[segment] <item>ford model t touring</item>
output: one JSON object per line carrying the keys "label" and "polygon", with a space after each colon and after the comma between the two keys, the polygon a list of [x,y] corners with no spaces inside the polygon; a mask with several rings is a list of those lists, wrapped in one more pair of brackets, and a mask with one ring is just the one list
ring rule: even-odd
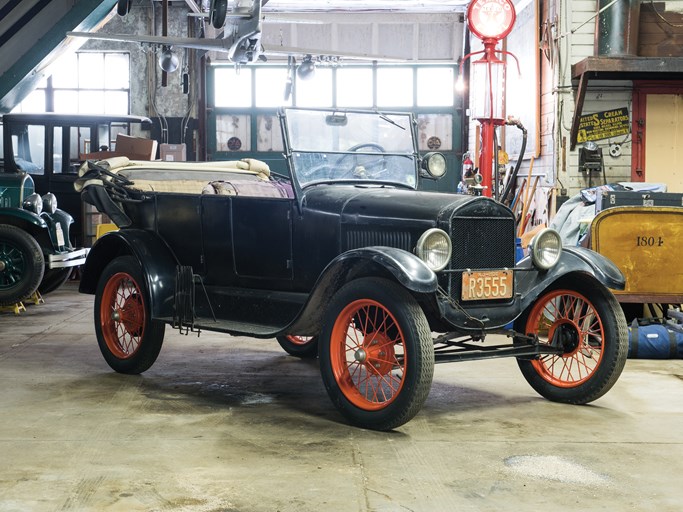
{"label": "ford model t touring", "polygon": [[[122,228],[101,238],[88,255],[79,290],[95,295],[95,333],[105,360],[117,372],[137,374],[150,368],[160,351],[166,324],[183,330],[209,330],[259,338],[276,338],[288,353],[301,357],[319,357],[322,378],[332,402],[352,424],[386,431],[407,422],[419,411],[430,390],[435,362],[514,356],[525,378],[538,393],[553,401],[583,405],[601,396],[615,383],[624,366],[627,350],[627,331],[623,315],[609,288],[624,287],[623,275],[608,259],[583,248],[563,248],[556,232],[548,229],[535,236],[527,257],[515,263],[515,220],[511,210],[489,198],[417,191],[418,179],[434,179],[445,172],[442,154],[417,154],[415,120],[411,114],[345,111],[285,109],[281,117],[290,177],[275,175],[261,162],[252,160],[185,164],[137,163],[122,159],[89,164],[78,183],[84,199],[108,214]],[[507,333],[510,343],[492,344],[484,339],[491,333]]]}

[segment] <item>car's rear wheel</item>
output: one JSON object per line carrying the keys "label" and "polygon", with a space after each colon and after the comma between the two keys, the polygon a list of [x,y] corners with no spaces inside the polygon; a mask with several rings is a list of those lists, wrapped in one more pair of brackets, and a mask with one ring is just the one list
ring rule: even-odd
{"label": "car's rear wheel", "polygon": [[518,363],[524,377],[539,394],[552,401],[576,404],[584,404],[599,398],[613,386],[625,365],[628,347],[628,333],[623,313],[616,299],[605,288],[580,281],[578,287],[553,289],[543,294],[518,323],[528,335],[537,335],[540,343],[563,349],[561,354],[546,354],[533,359],[518,359]]}
{"label": "car's rear wheel", "polygon": [[32,236],[20,228],[10,225],[0,225],[0,306],[6,306],[15,304],[24,300],[33,294],[37,289],[43,278],[45,270],[45,263],[41,247]]}
{"label": "car's rear wheel", "polygon": [[58,268],[46,270],[43,278],[38,288],[39,294],[45,295],[59,288],[68,280],[72,273],[73,267],[68,267],[66,268]]}
{"label": "car's rear wheel", "polygon": [[278,336],[276,338],[281,347],[290,355],[304,359],[309,359],[316,358],[318,354],[318,337],[290,335]]}
{"label": "car's rear wheel", "polygon": [[389,280],[365,277],[346,284],[334,297],[329,306],[319,344],[321,374],[328,393],[333,403],[348,420],[357,426],[378,430],[390,430],[407,422],[420,410],[430,390],[434,366],[434,353],[431,333],[426,317],[416,301],[404,288]]}
{"label": "car's rear wheel", "polygon": [[157,358],[163,343],[165,324],[151,318],[148,294],[143,273],[137,260],[131,256],[123,256],[115,259],[106,267],[100,278],[96,292],[94,317],[96,334],[100,349],[106,361],[112,369],[120,373],[131,374],[139,374],[150,368]]}

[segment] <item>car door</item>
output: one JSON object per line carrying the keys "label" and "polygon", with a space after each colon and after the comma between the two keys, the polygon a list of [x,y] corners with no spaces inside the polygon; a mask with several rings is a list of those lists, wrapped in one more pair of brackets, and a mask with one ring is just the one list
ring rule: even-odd
{"label": "car door", "polygon": [[293,275],[292,264],[292,220],[291,216],[293,201],[289,199],[235,196],[231,198],[231,211],[233,258],[235,274],[241,280],[256,280],[264,283],[280,280],[291,280]]}
{"label": "car door", "polygon": [[207,286],[229,287],[246,286],[255,286],[260,288],[277,287],[276,281],[290,281],[292,277],[292,228],[291,213],[293,203],[291,199],[209,195],[202,195],[202,238],[205,267],[204,281]]}

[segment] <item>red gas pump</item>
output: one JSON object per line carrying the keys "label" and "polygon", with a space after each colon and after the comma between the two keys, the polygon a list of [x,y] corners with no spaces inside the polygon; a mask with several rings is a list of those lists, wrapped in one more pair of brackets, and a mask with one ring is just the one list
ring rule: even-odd
{"label": "red gas pump", "polygon": [[516,60],[515,56],[505,51],[496,49],[497,43],[509,34],[513,27],[516,17],[515,9],[511,0],[473,0],[468,7],[467,16],[469,30],[483,42],[484,50],[473,52],[465,56],[461,64],[473,55],[482,54],[480,59],[470,63],[470,105],[471,117],[479,121],[481,125],[481,150],[478,168],[482,178],[482,194],[491,197],[493,189],[493,171],[496,164],[494,136],[496,127],[506,124],[503,108],[503,95],[505,88],[505,62],[497,55],[510,55]]}

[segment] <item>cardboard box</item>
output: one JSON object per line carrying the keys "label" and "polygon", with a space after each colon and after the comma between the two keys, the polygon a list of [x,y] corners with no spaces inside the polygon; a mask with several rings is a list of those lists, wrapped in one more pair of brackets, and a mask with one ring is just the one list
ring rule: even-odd
{"label": "cardboard box", "polygon": [[155,140],[145,138],[129,136],[120,133],[117,134],[116,143],[114,150],[116,154],[126,156],[133,160],[152,160],[156,159],[157,145],[157,141]]}
{"label": "cardboard box", "polygon": [[159,144],[160,156],[161,161],[186,161],[186,144]]}

